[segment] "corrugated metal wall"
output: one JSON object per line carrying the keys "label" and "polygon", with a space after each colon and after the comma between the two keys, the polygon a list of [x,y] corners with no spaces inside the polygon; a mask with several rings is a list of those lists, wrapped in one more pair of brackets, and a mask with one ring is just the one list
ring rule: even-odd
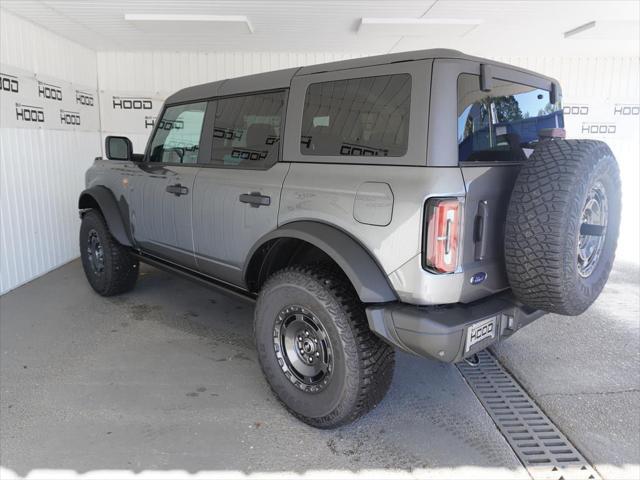
{"label": "corrugated metal wall", "polygon": [[605,99],[618,98],[638,99],[640,85],[639,80],[639,68],[640,60],[636,57],[493,57],[495,60],[515,65],[548,75],[556,78],[561,82],[565,99],[585,97]]}
{"label": "corrugated metal wall", "polygon": [[[84,185],[84,173],[96,155],[100,154],[100,132],[83,132],[0,127],[0,294],[5,292],[69,261],[78,256],[77,235],[79,224],[77,213],[77,198]],[[0,63],[29,71],[85,85],[97,85],[95,52],[52,34],[3,10],[0,16]],[[14,108],[3,104],[1,108]]]}
{"label": "corrugated metal wall", "polygon": [[[37,129],[13,129],[1,127],[0,134],[1,203],[0,208],[0,294],[5,292],[78,256],[76,199],[83,186],[84,172],[101,149],[101,132],[71,132]],[[3,11],[0,20],[0,61],[4,64],[86,85],[96,85],[101,90],[165,95],[185,86],[264,71],[355,57],[360,55],[324,52],[308,53],[220,53],[94,52]],[[565,102],[597,102],[637,104],[640,86],[638,58],[584,58],[513,57],[497,59],[557,77],[563,85]],[[613,147],[623,169],[626,214],[636,214],[634,221],[626,223],[621,242],[623,255],[637,261],[638,221],[638,131],[626,138],[605,138]],[[137,149],[144,148],[146,135],[131,135]],[[574,137],[582,135],[577,131],[569,134]]]}
{"label": "corrugated metal wall", "polygon": [[339,53],[321,52],[310,53],[266,52],[175,53],[171,52],[137,52],[133,53],[111,52],[98,52],[97,57],[99,84],[101,90],[119,90],[152,93],[169,93],[187,86],[261,72],[317,63],[322,63],[356,57],[360,55]]}
{"label": "corrugated metal wall", "polygon": [[2,224],[0,243],[2,254],[0,266],[1,291],[4,292],[78,257],[78,226],[77,201],[79,193],[84,187],[84,173],[99,150],[99,133],[22,129],[8,129],[0,128],[0,155],[2,159],[1,186],[1,211],[0,216]]}
{"label": "corrugated metal wall", "polygon": [[48,75],[80,84],[89,85],[95,85],[97,80],[96,67],[96,56],[95,52],[54,34],[12,14],[3,9],[0,16],[0,59],[2,63],[26,70]]}

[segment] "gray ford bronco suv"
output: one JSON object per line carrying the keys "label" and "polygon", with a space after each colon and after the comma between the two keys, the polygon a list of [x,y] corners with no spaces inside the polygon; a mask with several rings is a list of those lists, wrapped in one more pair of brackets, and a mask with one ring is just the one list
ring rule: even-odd
{"label": "gray ford bronco suv", "polygon": [[329,428],[350,422],[374,407],[388,391],[394,368],[394,348],[449,363],[472,358],[477,352],[510,335],[547,312],[577,316],[599,296],[612,267],[619,228],[620,202],[618,166],[608,146],[600,141],[565,140],[560,87],[555,80],[529,71],[449,50],[428,50],[371,57],[247,76],[182,89],[167,99],[143,154],[134,154],[126,137],[106,137],[106,159],[98,158],[86,174],[86,189],[79,197],[81,260],[89,282],[100,295],[113,295],[133,289],[141,261],[256,301],[254,333],[260,365],[274,393],[294,415],[312,426]]}

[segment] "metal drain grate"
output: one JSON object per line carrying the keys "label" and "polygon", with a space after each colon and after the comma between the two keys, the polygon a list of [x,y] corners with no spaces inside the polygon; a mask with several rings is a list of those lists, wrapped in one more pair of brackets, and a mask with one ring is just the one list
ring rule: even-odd
{"label": "metal drain grate", "polygon": [[478,354],[480,362],[478,366],[473,367],[463,363],[457,365],[460,371],[518,457],[534,480],[600,480],[600,477],[580,453],[538,407],[529,396],[489,352],[483,351]]}

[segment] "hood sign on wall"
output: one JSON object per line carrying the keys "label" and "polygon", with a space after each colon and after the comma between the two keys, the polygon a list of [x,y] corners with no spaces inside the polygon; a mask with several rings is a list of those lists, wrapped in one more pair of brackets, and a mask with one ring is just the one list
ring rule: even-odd
{"label": "hood sign on wall", "polygon": [[3,127],[20,128],[38,128],[56,130],[68,130],[99,131],[99,114],[95,105],[97,92],[93,89],[52,78],[4,65],[0,65],[0,98],[2,104],[10,107],[0,109],[0,120]]}
{"label": "hood sign on wall", "polygon": [[87,106],[93,107],[95,104],[95,97],[93,93],[87,92],[80,90],[75,90],[76,102],[77,104]]}
{"label": "hood sign on wall", "polygon": [[16,120],[24,122],[29,122],[44,123],[45,119],[44,109],[42,107],[38,106],[21,104],[16,102],[15,107]]}
{"label": "hood sign on wall", "polygon": [[126,97],[116,96],[112,96],[112,105],[114,109],[127,110],[149,110],[153,109],[153,100],[150,98]]}
{"label": "hood sign on wall", "polygon": [[584,102],[565,103],[563,108],[565,127],[570,137],[599,139],[609,141],[613,138],[620,139],[632,139],[637,132],[640,115],[640,105],[636,104],[618,103],[613,104],[606,101],[596,101]]}
{"label": "hood sign on wall", "polygon": [[19,80],[17,76],[11,75],[4,73],[0,72],[0,89],[7,92],[14,93],[19,93]]}
{"label": "hood sign on wall", "polygon": [[62,88],[59,86],[45,83],[41,81],[38,81],[38,96],[46,99],[58,101],[62,101]]}
{"label": "hood sign on wall", "polygon": [[105,133],[133,134],[147,134],[154,127],[155,123],[156,117],[167,95],[146,95],[133,92],[124,92],[100,91],[102,101],[100,106],[101,112],[102,131]]}

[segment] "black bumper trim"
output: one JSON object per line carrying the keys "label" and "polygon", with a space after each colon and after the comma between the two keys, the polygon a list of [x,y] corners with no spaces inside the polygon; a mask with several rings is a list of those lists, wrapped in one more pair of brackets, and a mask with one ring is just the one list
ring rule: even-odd
{"label": "black bumper trim", "polygon": [[[419,356],[429,357],[445,362],[457,362],[486,348],[490,345],[506,337],[545,314],[543,311],[531,309],[519,303],[508,292],[496,295],[468,304],[456,304],[436,306],[418,306],[400,303],[396,303],[367,306],[366,311],[371,330],[396,347]],[[496,333],[494,337],[482,340],[472,346],[469,350],[465,351],[466,333],[471,324],[496,316]]]}

